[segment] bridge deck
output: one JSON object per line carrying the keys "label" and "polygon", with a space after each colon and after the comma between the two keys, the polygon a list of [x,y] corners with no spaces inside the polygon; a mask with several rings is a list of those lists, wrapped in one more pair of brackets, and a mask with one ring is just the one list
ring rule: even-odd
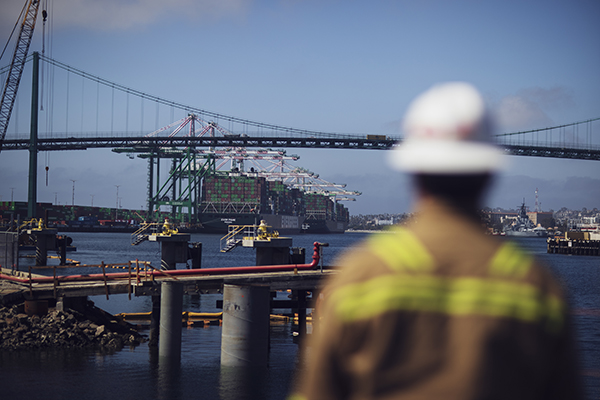
{"label": "bridge deck", "polygon": [[[129,149],[134,152],[155,150],[160,147],[193,148],[226,147],[263,147],[346,149],[381,150],[393,149],[399,138],[371,139],[358,137],[318,138],[266,137],[176,137],[96,137],[38,138],[37,145],[38,151],[84,150],[90,148],[100,148]],[[600,149],[596,147],[584,146],[546,145],[498,143],[498,146],[511,155],[592,160],[600,160]],[[2,150],[27,150],[30,146],[30,139],[11,139],[2,141]]]}

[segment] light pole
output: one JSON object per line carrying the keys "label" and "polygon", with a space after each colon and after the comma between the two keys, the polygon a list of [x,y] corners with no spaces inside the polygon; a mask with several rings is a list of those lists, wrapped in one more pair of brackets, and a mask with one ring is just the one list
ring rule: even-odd
{"label": "light pole", "polygon": [[72,206],[74,206],[74,198],[75,188],[75,184],[76,180],[71,179],[72,183],[73,183],[72,190]]}
{"label": "light pole", "polygon": [[14,190],[16,188],[12,187],[10,188],[11,190],[11,202],[13,202],[13,198]]}
{"label": "light pole", "polygon": [[91,198],[91,207],[93,207],[93,204],[94,194],[90,194]]}
{"label": "light pole", "polygon": [[116,188],[116,205],[115,216],[115,220],[119,219],[118,218],[118,214],[119,200],[119,187],[122,185],[114,185]]}

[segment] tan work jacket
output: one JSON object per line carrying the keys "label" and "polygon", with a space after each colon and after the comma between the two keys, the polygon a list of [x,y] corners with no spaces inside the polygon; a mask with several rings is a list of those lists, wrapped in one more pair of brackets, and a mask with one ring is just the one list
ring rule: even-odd
{"label": "tan work jacket", "polygon": [[339,272],[327,285],[317,312],[321,318],[313,336],[308,341],[306,351],[308,361],[301,372],[292,399],[528,399],[581,399],[581,395],[566,302],[562,289],[548,271],[515,244],[484,234],[479,225],[438,204],[429,204],[411,223],[390,233],[374,234],[363,244],[345,254],[335,265],[339,265]]}

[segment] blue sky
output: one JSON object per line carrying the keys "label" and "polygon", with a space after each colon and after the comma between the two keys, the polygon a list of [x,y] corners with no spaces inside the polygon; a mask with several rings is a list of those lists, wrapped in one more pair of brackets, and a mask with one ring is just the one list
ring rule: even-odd
{"label": "blue sky", "polygon": [[[433,84],[450,80],[470,81],[480,89],[496,116],[498,133],[553,126],[600,117],[600,3],[596,1],[386,1],[286,0],[281,1],[207,0],[135,1],[47,0],[46,55],[91,74],[160,97],[218,113],[266,123],[327,132],[401,135],[400,122],[410,100]],[[71,204],[72,179],[76,180],[75,204],[91,205],[115,206],[117,184],[123,208],[138,208],[145,203],[147,163],[103,150],[39,154],[38,200]],[[600,163],[592,161],[510,157],[510,167],[499,176],[486,204],[492,207],[516,208],[523,199],[533,208],[535,191],[538,187],[542,209],[600,207]],[[411,207],[412,195],[408,177],[388,169],[385,151],[288,150],[301,157],[297,164],[315,172],[328,181],[348,184],[348,188],[364,193],[348,205],[352,214],[407,212]],[[27,152],[0,152],[0,195],[3,200],[27,200]],[[15,0],[0,3],[0,37],[5,43],[24,2]],[[9,135],[27,130],[29,93],[25,82],[9,130]],[[86,125],[92,120],[105,127],[111,119],[108,106],[88,102]],[[56,105],[56,113],[41,112],[42,125],[51,121],[56,131],[64,129],[65,112]],[[71,131],[83,124],[84,110],[72,106],[69,113]],[[43,25],[40,17],[30,51],[41,51]],[[155,127],[151,107],[144,108],[147,130]],[[593,141],[600,147],[600,125],[594,123]],[[64,82],[57,82],[52,90],[64,93]],[[87,87],[80,96],[94,97],[93,88]],[[162,110],[159,124],[166,124],[168,113]],[[44,165],[49,165],[48,187],[45,183]],[[0,62],[1,67],[9,63],[11,51]],[[132,119],[130,129],[140,129]],[[124,129],[122,120],[113,123]],[[71,91],[78,82],[71,80]]]}

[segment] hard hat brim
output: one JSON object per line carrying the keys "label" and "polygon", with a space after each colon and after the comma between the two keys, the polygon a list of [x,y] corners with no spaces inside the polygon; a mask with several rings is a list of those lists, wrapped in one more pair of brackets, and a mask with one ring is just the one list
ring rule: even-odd
{"label": "hard hat brim", "polygon": [[496,172],[503,169],[506,157],[500,149],[490,143],[480,142],[457,142],[448,140],[436,141],[413,139],[407,139],[390,152],[389,161],[393,169],[411,173],[448,174],[469,174],[491,172]]}

